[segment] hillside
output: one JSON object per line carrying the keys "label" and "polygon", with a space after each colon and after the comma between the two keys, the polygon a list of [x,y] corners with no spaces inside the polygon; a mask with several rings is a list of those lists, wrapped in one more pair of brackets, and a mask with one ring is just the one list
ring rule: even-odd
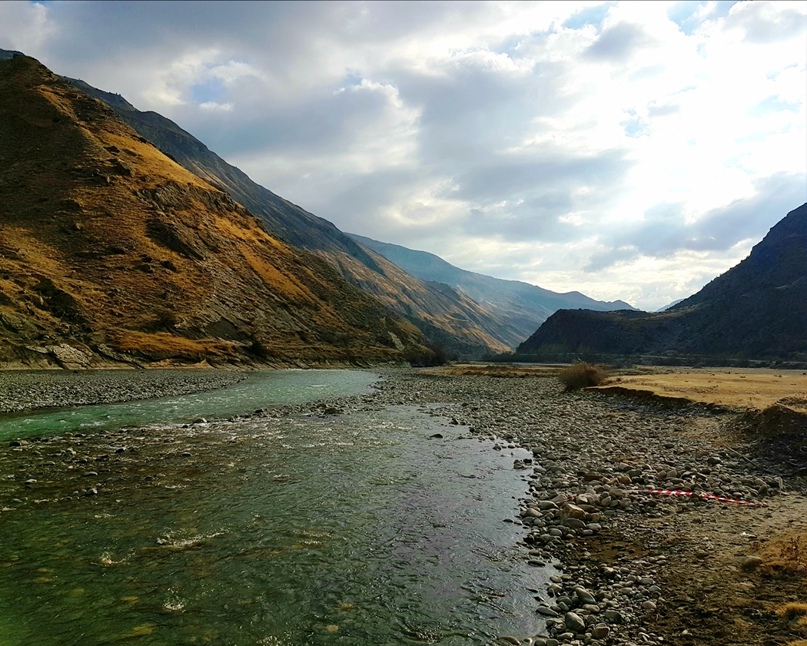
{"label": "hillside", "polygon": [[107,105],[80,92],[31,58],[6,56],[0,63],[0,360],[4,362],[55,363],[67,366],[92,365],[100,358],[128,362],[232,362],[267,361],[285,365],[402,358],[402,342],[416,352],[414,328],[389,316],[382,305],[345,281],[332,266],[310,253],[297,250],[268,233],[263,224],[228,195],[174,162],[117,118]]}
{"label": "hillside", "polygon": [[602,355],[619,356],[656,355],[672,359],[735,362],[747,360],[774,360],[807,361],[807,203],[790,212],[772,228],[743,261],[708,284],[696,294],[659,313],[627,312],[598,313],[589,311],[562,310],[550,317],[516,352],[522,356],[576,355],[581,357]]}
{"label": "hillside", "polygon": [[253,181],[241,170],[229,164],[172,121],[154,112],[141,112],[119,95],[99,90],[80,80],[65,79],[84,92],[107,102],[117,115],[142,136],[194,174],[229,192],[236,200],[262,219],[269,231],[293,245],[308,250],[329,262],[350,282],[382,302],[391,311],[411,322],[431,341],[451,352],[467,357],[478,357],[491,351],[499,352],[511,349],[525,337],[524,333],[467,296],[443,285],[431,284],[406,273],[382,256],[360,245],[329,222],[276,195]]}
{"label": "hillside", "polygon": [[583,308],[601,311],[633,308],[623,301],[607,302],[598,301],[578,292],[559,293],[544,289],[524,282],[500,279],[461,269],[428,252],[412,250],[402,246],[377,241],[354,234],[349,234],[358,242],[382,255],[410,274],[422,280],[447,284],[465,294],[498,315],[522,339],[526,338],[555,311],[565,308]]}

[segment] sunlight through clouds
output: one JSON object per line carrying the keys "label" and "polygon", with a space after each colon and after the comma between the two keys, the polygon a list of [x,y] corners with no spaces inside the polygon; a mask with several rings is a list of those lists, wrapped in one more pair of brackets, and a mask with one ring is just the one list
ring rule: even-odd
{"label": "sunlight through clouds", "polygon": [[784,215],[807,200],[807,2],[392,2],[140,3],[132,2],[0,3],[0,47],[25,51],[58,72],[122,95],[140,109],[161,112],[271,190],[348,231],[434,253],[463,268],[503,278],[524,280],[555,291],[577,290],[604,300],[622,299],[651,310],[688,295],[737,262]]}

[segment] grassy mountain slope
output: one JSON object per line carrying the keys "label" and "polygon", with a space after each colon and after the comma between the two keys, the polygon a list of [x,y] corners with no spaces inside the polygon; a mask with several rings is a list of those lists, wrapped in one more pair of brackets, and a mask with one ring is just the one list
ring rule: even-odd
{"label": "grassy mountain slope", "polygon": [[524,356],[572,354],[581,355],[659,355],[718,361],[734,361],[747,359],[807,361],[807,203],[787,214],[752,250],[749,256],[736,266],[712,281],[697,293],[664,311],[656,313],[630,312],[603,313],[563,310],[550,317],[516,352]]}
{"label": "grassy mountain slope", "polygon": [[309,250],[327,260],[349,281],[381,301],[393,312],[413,323],[432,341],[452,352],[467,356],[479,356],[490,351],[503,351],[515,346],[525,335],[515,330],[500,316],[453,289],[428,283],[406,273],[382,256],[360,245],[329,222],[304,210],[254,182],[239,169],[229,164],[172,121],[154,112],[140,112],[121,96],[99,90],[80,80],[66,79],[84,92],[106,101],[118,115],[141,135],[193,173],[228,191],[237,201],[262,218],[270,231],[293,245]]}
{"label": "grassy mountain slope", "polygon": [[358,235],[350,234],[358,243],[379,253],[412,275],[423,280],[444,283],[460,291],[498,315],[513,331],[515,338],[519,340],[526,338],[556,310],[566,308],[582,308],[602,311],[633,308],[623,301],[605,302],[595,300],[578,292],[558,293],[523,282],[500,279],[461,269],[428,252],[411,250],[401,246],[377,241]]}
{"label": "grassy mountain slope", "polygon": [[351,285],[328,263],[310,253],[295,249],[268,233],[261,222],[223,192],[170,159],[116,117],[106,104],[83,94],[31,58],[19,56],[0,61],[0,359],[25,358],[40,353],[69,364],[62,343],[81,350],[69,356],[81,363],[82,351],[91,364],[90,354],[147,361],[240,361],[256,359],[286,363],[401,358],[396,342],[410,343],[416,330],[391,318],[379,303]]}

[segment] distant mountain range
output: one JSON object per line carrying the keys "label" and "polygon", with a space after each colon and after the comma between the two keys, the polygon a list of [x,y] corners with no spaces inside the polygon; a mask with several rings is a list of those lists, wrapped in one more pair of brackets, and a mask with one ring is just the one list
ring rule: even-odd
{"label": "distant mountain range", "polygon": [[511,341],[513,346],[529,336],[552,314],[559,309],[587,309],[601,311],[622,310],[634,310],[632,306],[622,301],[604,302],[593,299],[578,292],[558,293],[523,282],[500,279],[461,269],[428,252],[411,250],[402,246],[381,242],[355,234],[349,234],[354,240],[382,255],[410,274],[422,280],[446,284],[470,297],[500,317],[514,333]]}
{"label": "distant mountain range", "polygon": [[744,360],[769,360],[807,362],[807,203],[787,214],[752,250],[749,256],[736,266],[712,281],[697,293],[661,312],[600,312],[560,310],[554,314],[527,340],[518,347],[516,355],[522,358],[576,357],[587,358],[648,356],[655,360],[698,361],[733,363]]}
{"label": "distant mountain range", "polygon": [[412,323],[431,341],[460,356],[477,358],[489,353],[510,350],[532,333],[551,313],[562,307],[582,307],[600,310],[631,308],[624,302],[603,303],[576,292],[559,294],[524,283],[496,279],[455,268],[434,255],[426,262],[416,252],[342,232],[331,223],[302,209],[254,182],[239,169],[229,164],[172,121],[154,112],[140,112],[121,96],[97,89],[80,80],[66,79],[84,92],[104,101],[137,132],[190,171],[224,189],[253,213],[260,216],[269,230],[290,243],[319,255],[335,266],[346,279],[381,301],[394,312]]}

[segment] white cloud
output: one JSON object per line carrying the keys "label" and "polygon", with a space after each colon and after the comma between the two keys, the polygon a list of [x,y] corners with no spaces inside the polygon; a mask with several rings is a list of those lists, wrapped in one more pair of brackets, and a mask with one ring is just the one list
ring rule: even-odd
{"label": "white cloud", "polygon": [[32,53],[55,71],[123,95],[140,108],[161,111],[272,190],[349,231],[433,252],[465,268],[562,291],[576,289],[605,300],[621,298],[651,309],[688,295],[736,262],[786,211],[807,200],[807,2],[420,2],[155,3],[115,2],[28,3],[0,2],[0,46]]}

